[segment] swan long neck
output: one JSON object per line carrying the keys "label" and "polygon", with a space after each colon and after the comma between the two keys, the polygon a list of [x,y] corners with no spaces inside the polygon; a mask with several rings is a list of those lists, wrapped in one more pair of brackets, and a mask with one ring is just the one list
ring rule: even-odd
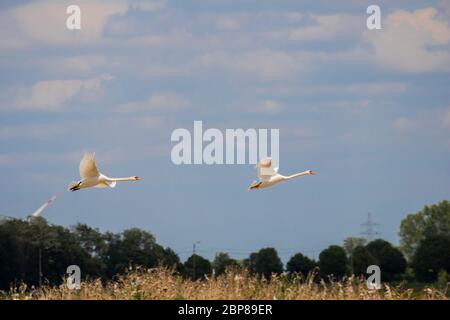
{"label": "swan long neck", "polygon": [[310,173],[310,171],[308,170],[306,171],[300,172],[292,175],[286,176],[283,177],[286,179],[286,180],[295,178],[300,176],[309,175]]}
{"label": "swan long neck", "polygon": [[109,181],[119,182],[122,181],[135,181],[136,179],[136,177],[132,176],[131,177],[119,178],[108,178]]}

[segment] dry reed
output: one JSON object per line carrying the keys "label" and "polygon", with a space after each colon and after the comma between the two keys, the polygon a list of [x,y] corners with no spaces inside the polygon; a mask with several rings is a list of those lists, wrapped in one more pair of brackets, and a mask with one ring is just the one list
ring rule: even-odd
{"label": "dry reed", "polygon": [[384,284],[380,290],[368,289],[363,278],[348,277],[338,281],[317,281],[315,275],[311,274],[306,278],[299,276],[273,275],[270,281],[250,274],[244,270],[228,270],[225,274],[215,277],[208,277],[203,280],[194,281],[182,277],[171,270],[163,268],[157,268],[145,270],[139,268],[105,283],[99,279],[82,282],[80,290],[69,290],[65,284],[58,286],[45,286],[41,288],[29,288],[24,284],[16,288],[11,289],[9,293],[3,295],[2,299],[41,299],[52,300],[57,299],[108,300],[119,299],[123,300],[136,299],[150,299],[163,300],[184,299],[188,300],[197,299],[219,299],[223,300],[234,299],[239,299],[311,300],[359,300],[437,299],[448,299],[446,289],[425,288],[417,291],[399,286],[394,287]]}

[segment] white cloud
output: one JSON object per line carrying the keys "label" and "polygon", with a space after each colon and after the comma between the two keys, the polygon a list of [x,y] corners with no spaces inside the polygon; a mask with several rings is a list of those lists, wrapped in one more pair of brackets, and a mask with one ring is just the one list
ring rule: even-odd
{"label": "white cloud", "polygon": [[[169,127],[175,126],[176,118],[159,115],[131,114],[122,114],[119,118],[117,115],[103,116],[101,121],[95,118],[81,118],[77,117],[63,121],[58,121],[50,120],[45,122],[33,123],[16,124],[0,126],[0,141],[7,141],[10,143],[45,143],[50,141],[70,139],[73,135],[73,132],[78,132],[77,137],[77,141],[83,145],[87,143],[96,149],[95,145],[103,145],[103,137],[92,138],[92,127],[99,132],[109,132],[113,135],[119,136],[123,134],[140,134],[144,132],[152,132],[152,137],[160,135]],[[80,130],[80,128],[90,128],[87,130]],[[150,138],[147,142],[152,142]]]}
{"label": "white cloud", "polygon": [[364,21],[363,16],[344,14],[322,15],[307,15],[296,12],[285,15],[288,22],[298,22],[308,17],[312,20],[312,23],[307,25],[281,30],[272,31],[264,33],[264,36],[272,40],[286,40],[302,42],[321,41],[336,41],[336,39],[345,39],[359,37],[361,36],[361,31],[364,25]]}
{"label": "white cloud", "polygon": [[[260,81],[274,81],[288,79],[311,67],[322,66],[322,62],[347,61],[361,60],[360,53],[350,52],[309,52],[277,47],[260,32],[243,28],[255,22],[261,23],[264,14],[248,14],[244,13],[220,15],[194,16],[193,21],[203,27],[205,19],[209,28],[213,22],[222,30],[235,30],[231,33],[214,31],[197,33],[190,29],[173,26],[162,32],[153,29],[135,30],[126,36],[111,37],[110,29],[112,24],[108,24],[108,39],[98,39],[102,34],[106,20],[114,14],[119,15],[127,11],[130,5],[123,5],[125,1],[115,0],[104,2],[93,0],[91,5],[108,3],[112,8],[106,11],[103,18],[96,20],[99,24],[92,30],[98,30],[84,40],[97,40],[85,44],[91,53],[83,56],[71,56],[47,62],[51,76],[58,77],[61,73],[73,77],[91,76],[108,67],[108,72],[131,74],[146,77],[174,77],[192,75],[200,71],[219,71],[237,76],[243,79],[250,77]],[[340,33],[341,28],[346,29],[356,19],[351,16],[339,15],[314,16],[316,25],[293,29],[288,32],[293,39],[307,38],[333,39],[333,34]],[[46,24],[39,29],[36,21],[30,21],[27,29],[30,37],[36,40],[40,37],[48,37],[44,41],[66,45],[70,48],[74,34],[66,31],[64,23],[61,33],[52,37],[51,33],[44,30],[51,27]],[[283,12],[276,14],[276,18],[296,22],[305,15],[297,12],[290,13]],[[164,24],[169,19],[176,19],[177,15],[170,11],[165,13],[158,24]],[[56,3],[50,0],[46,0],[38,3]],[[35,65],[44,69],[37,59]],[[126,19],[138,19],[130,14]],[[132,26],[142,26],[139,22]],[[80,35],[80,41],[85,36]],[[37,35],[32,32],[43,33]],[[51,21],[51,17],[45,19]]]}
{"label": "white cloud", "polygon": [[450,107],[445,108],[440,108],[435,110],[423,111],[411,116],[403,116],[396,118],[393,124],[394,129],[400,132],[411,132],[413,131],[430,134],[431,133],[438,135],[447,135],[447,131],[446,133],[445,130],[450,129]]}
{"label": "white cloud", "polygon": [[256,88],[255,93],[259,95],[279,95],[293,97],[329,95],[343,94],[363,96],[374,96],[404,93],[408,90],[409,85],[405,82],[372,82],[370,83],[336,84],[332,85],[278,85],[280,86],[275,85]]}
{"label": "white cloud", "polygon": [[137,101],[126,104],[118,107],[118,112],[129,112],[152,111],[174,111],[186,108],[190,105],[189,100],[175,93],[167,92],[162,93],[155,93],[149,96],[146,100],[142,101]]}
{"label": "white cloud", "polygon": [[86,79],[56,80],[41,81],[28,88],[20,88],[15,95],[13,102],[16,110],[33,110],[56,111],[60,110],[67,102],[79,94],[82,93],[89,95],[98,93],[101,88],[102,82],[113,79],[110,75],[104,75],[96,78]]}
{"label": "white cloud", "polygon": [[365,31],[365,37],[373,46],[375,50],[375,58],[378,63],[391,69],[415,73],[435,71],[450,71],[450,52],[448,46],[450,43],[450,29],[447,21],[439,16],[437,10],[433,8],[426,8],[412,12],[402,10],[396,11],[383,19],[382,26],[382,30],[375,30]]}
{"label": "white cloud", "polygon": [[213,69],[217,68],[236,75],[240,78],[251,77],[258,81],[273,81],[286,80],[291,78],[300,76],[305,77],[311,71],[319,69],[323,69],[326,63],[340,64],[347,63],[358,63],[367,62],[369,56],[367,52],[359,48],[341,51],[330,52],[298,50],[300,51],[272,49],[269,46],[265,48],[256,49],[235,53],[231,53],[224,50],[220,50],[208,52],[200,56],[194,63],[196,67],[191,70],[196,72],[201,68]]}
{"label": "white cloud", "polygon": [[358,30],[357,26],[362,25],[360,17],[356,16],[341,14],[336,14],[334,15],[316,15],[312,16],[314,23],[313,25],[296,28],[288,31],[287,34],[288,39],[298,41],[315,41],[335,39],[342,36],[348,37],[350,32]]}
{"label": "white cloud", "polygon": [[110,1],[101,1],[97,0],[89,1],[85,0],[77,1],[77,5],[81,7],[81,30],[69,31],[66,27],[66,20],[68,16],[65,11],[68,5],[72,4],[72,1],[41,0],[43,1],[34,1],[24,5],[14,8],[11,14],[15,17],[19,29],[29,38],[36,41],[54,44],[62,44],[79,43],[79,41],[91,41],[99,38],[102,33],[105,24],[109,16],[117,14],[123,14],[127,11],[128,5],[123,1],[112,0]]}
{"label": "white cloud", "polygon": [[[0,17],[2,21],[6,20],[8,24],[8,38],[0,38],[0,47],[13,48],[22,47],[29,43],[40,43],[56,45],[69,45],[96,41],[101,37],[108,19],[115,15],[122,15],[126,13],[130,7],[138,10],[151,11],[163,8],[165,1],[123,0],[110,0],[106,1],[98,0],[79,0],[75,3],[81,8],[81,30],[75,30],[71,31],[66,28],[66,20],[69,16],[66,12],[66,8],[74,3],[69,0],[38,0],[14,7],[1,14]],[[0,22],[0,27],[4,24]],[[4,35],[2,31],[0,35]]]}
{"label": "white cloud", "polygon": [[[73,169],[73,173],[77,175],[77,170],[78,164],[85,152],[92,152],[92,150],[86,149],[81,150],[77,150],[65,152],[47,152],[43,151],[39,152],[22,152],[0,153],[0,166],[6,166],[10,165],[13,166],[19,164],[30,164],[35,165],[44,164],[50,166],[62,166],[67,168],[67,164]],[[104,149],[97,148],[95,149],[97,162],[103,167],[112,163],[118,163],[130,158],[129,157],[130,152],[124,152],[123,148],[115,147]]]}

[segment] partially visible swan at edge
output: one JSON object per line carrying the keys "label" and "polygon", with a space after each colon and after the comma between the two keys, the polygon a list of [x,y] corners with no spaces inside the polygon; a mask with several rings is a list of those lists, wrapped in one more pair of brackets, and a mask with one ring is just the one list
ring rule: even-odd
{"label": "partially visible swan at edge", "polygon": [[272,186],[280,182],[292,179],[301,176],[317,174],[319,172],[311,170],[308,170],[291,175],[287,176],[284,176],[278,173],[278,168],[273,168],[272,163],[272,158],[265,158],[258,163],[256,167],[257,169],[257,174],[260,181],[255,181],[249,186],[248,190],[267,188]]}
{"label": "partially visible swan at edge", "polygon": [[93,187],[98,188],[104,188],[108,187],[113,188],[115,187],[117,182],[124,181],[133,181],[142,180],[138,176],[134,176],[123,178],[111,178],[99,172],[96,165],[94,153],[86,153],[83,157],[79,165],[79,169],[81,180],[72,182],[68,185],[68,190],[75,191],[80,189]]}

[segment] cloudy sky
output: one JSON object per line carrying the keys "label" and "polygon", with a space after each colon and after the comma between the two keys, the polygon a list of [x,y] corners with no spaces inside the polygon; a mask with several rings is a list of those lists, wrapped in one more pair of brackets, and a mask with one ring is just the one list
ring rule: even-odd
{"label": "cloudy sky", "polygon": [[[450,7],[447,1],[376,1],[381,8],[383,30],[367,30],[366,25],[366,8],[372,1],[268,1],[264,0],[172,1],[93,0],[62,1],[43,0],[39,1],[1,1],[0,10],[0,214],[22,218],[56,192],[62,194],[44,214],[50,222],[67,226],[82,222],[101,229],[117,232],[130,227],[139,227],[152,232],[161,244],[174,248],[184,260],[197,239],[199,253],[209,258],[217,251],[227,251],[237,258],[246,257],[250,252],[266,246],[276,247],[284,260],[298,251],[313,257],[330,244],[340,244],[346,236],[358,236],[368,212],[372,212],[383,238],[398,244],[397,232],[401,218],[425,206],[450,197]],[[253,165],[174,165],[170,158],[172,131],[177,128],[192,128],[194,120],[202,120],[205,128],[280,128],[280,171],[287,174],[304,169],[316,169],[321,173],[255,192],[247,192],[246,187],[256,178]],[[144,181],[120,185],[114,189],[94,189],[71,193],[65,191],[67,183],[78,178],[78,163],[85,151],[95,151],[99,167],[110,176],[140,175]],[[82,30],[69,32],[66,27],[66,6],[78,3],[82,13]]]}

